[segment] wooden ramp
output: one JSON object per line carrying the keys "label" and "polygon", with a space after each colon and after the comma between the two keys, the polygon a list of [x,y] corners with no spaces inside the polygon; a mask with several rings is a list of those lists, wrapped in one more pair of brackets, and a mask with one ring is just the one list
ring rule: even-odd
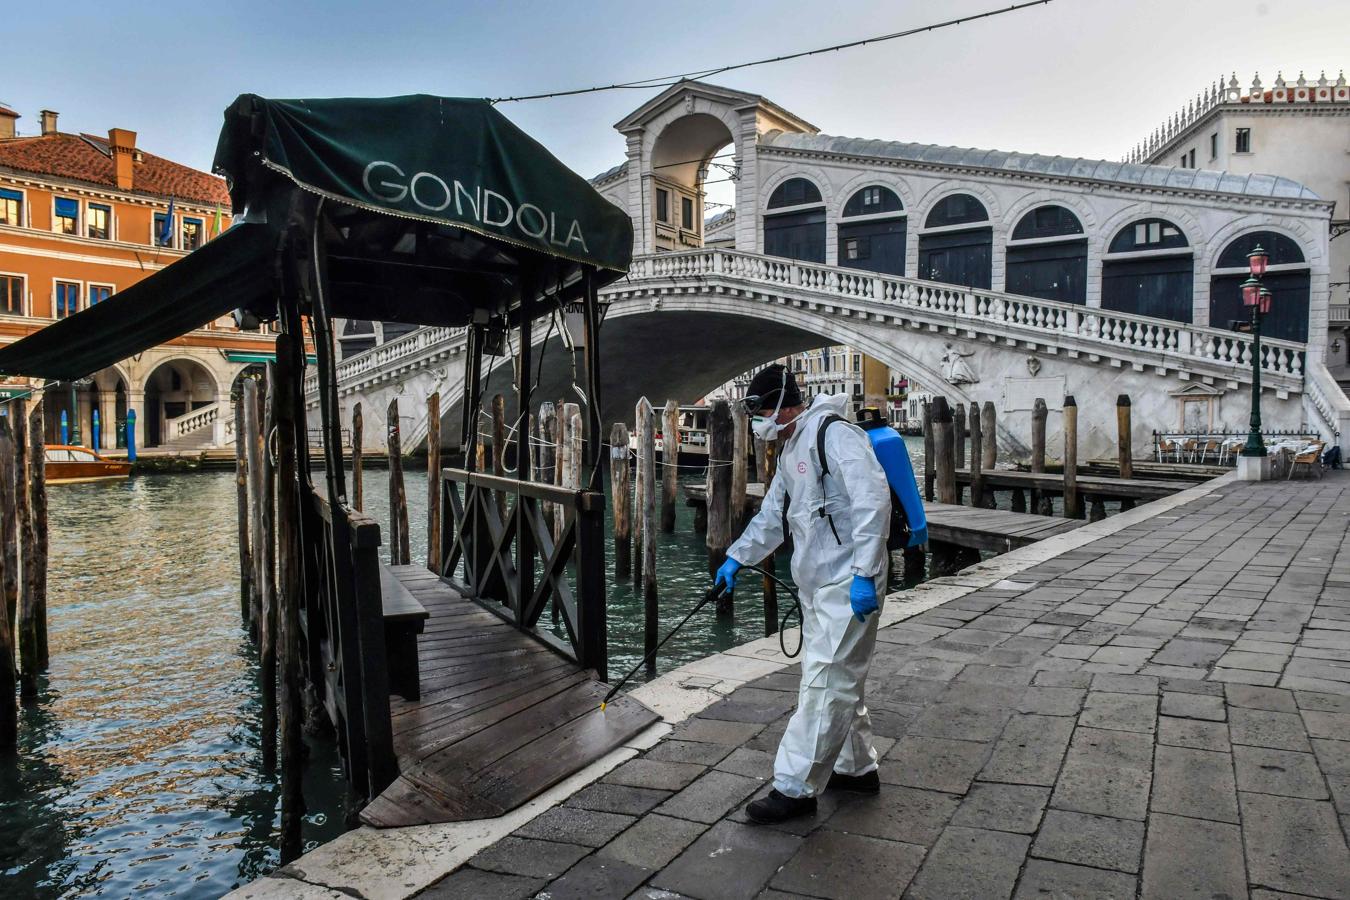
{"label": "wooden ramp", "polygon": [[607,687],[585,671],[459,593],[421,566],[392,566],[392,573],[430,613],[418,642],[421,696],[416,702],[391,697],[394,744],[401,775],[360,813],[363,823],[378,827],[395,827],[496,817],[516,808],[554,784],[612,751],[660,718],[631,697],[617,697],[602,714],[598,707]]}
{"label": "wooden ramp", "polygon": [[1081,520],[1051,517],[1003,510],[993,510],[956,505],[924,502],[929,539],[984,551],[1002,553],[1073,530],[1086,523]]}

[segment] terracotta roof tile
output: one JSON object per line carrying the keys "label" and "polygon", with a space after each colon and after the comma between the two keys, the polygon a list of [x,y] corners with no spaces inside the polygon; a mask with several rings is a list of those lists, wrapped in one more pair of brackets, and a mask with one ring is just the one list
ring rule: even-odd
{"label": "terracotta roof tile", "polygon": [[[0,167],[28,173],[71,179],[103,187],[116,189],[114,166],[108,147],[107,139],[94,136],[55,133],[47,135],[0,140]],[[208,205],[220,204],[227,211],[231,205],[223,179],[138,149],[142,159],[134,165],[133,193],[191,201]]]}

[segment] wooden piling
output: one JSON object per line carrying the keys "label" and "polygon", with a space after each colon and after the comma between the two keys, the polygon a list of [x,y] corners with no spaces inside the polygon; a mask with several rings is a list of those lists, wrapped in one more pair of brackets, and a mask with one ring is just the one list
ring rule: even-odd
{"label": "wooden piling", "polygon": [[1088,522],[1096,522],[1106,518],[1106,514],[1104,500],[1098,494],[1088,497],[1089,504]]}
{"label": "wooden piling", "polygon": [[[252,579],[253,567],[251,553],[251,538],[249,526],[247,446],[244,418],[244,399],[242,390],[235,400],[235,470],[237,522],[237,536],[240,565],[240,590],[241,616],[244,622],[248,622],[250,598],[252,594]],[[41,410],[41,403],[36,408]]]}
{"label": "wooden piling", "polygon": [[352,508],[359,511],[363,509],[363,426],[362,403],[356,402],[353,407],[350,444],[351,442],[351,502]]}
{"label": "wooden piling", "polygon": [[[992,472],[997,467],[997,418],[995,406],[991,401],[985,401],[981,407],[980,417],[983,446],[982,465],[982,471],[986,473]],[[985,508],[994,509],[996,505],[993,488],[987,482],[985,488],[980,505]]]}
{"label": "wooden piling", "polygon": [[639,580],[644,612],[644,652],[647,656],[646,669],[649,676],[655,674],[655,663],[652,656],[658,642],[659,614],[656,581],[655,531],[656,527],[656,467],[654,410],[644,397],[637,407],[637,476],[639,502],[634,513],[639,523],[640,538],[637,549],[640,559],[638,567],[641,573]]}
{"label": "wooden piling", "polygon": [[[707,475],[707,496],[708,520],[705,541],[710,576],[714,575],[725,560],[727,550],[732,540],[731,502],[733,472],[732,459],[734,452],[733,422],[730,404],[725,400],[716,400],[709,411],[709,453]],[[717,600],[717,615],[729,616],[734,608],[731,598],[724,596]]]}
{"label": "wooden piling", "polygon": [[1014,488],[1011,493],[1011,510],[1014,512],[1027,512],[1026,492],[1021,488]]}
{"label": "wooden piling", "polygon": [[[301,830],[305,809],[302,787],[304,753],[302,721],[299,611],[302,567],[299,526],[300,501],[294,414],[290,399],[297,395],[295,362],[291,339],[284,334],[277,342],[275,373],[278,399],[274,413],[276,436],[276,481],[277,509],[276,532],[278,567],[277,596],[278,619],[277,650],[279,673],[279,698],[281,785],[280,857],[283,865],[297,858],[303,850]],[[397,400],[390,404],[390,433],[396,445],[398,432]],[[391,467],[396,455],[391,453]]]}
{"label": "wooden piling", "polygon": [[932,411],[930,402],[925,400],[922,404],[922,423],[924,443],[924,462],[923,467],[924,489],[924,499],[931,503],[935,500],[935,468],[934,464],[935,446],[932,419]]}
{"label": "wooden piling", "polygon": [[[0,588],[3,592],[6,622],[15,622],[8,610],[16,610],[17,616],[20,683],[20,694],[25,703],[35,701],[40,668],[38,661],[36,617],[33,612],[31,599],[20,588],[19,526],[16,497],[19,487],[16,480],[16,447],[9,416],[0,417]],[[23,593],[24,609],[18,608]]]}
{"label": "wooden piling", "polygon": [[440,398],[439,392],[433,392],[427,399],[428,432],[427,443],[428,490],[427,515],[427,567],[437,575],[441,574],[441,431]]}
{"label": "wooden piling", "polygon": [[401,431],[398,400],[394,397],[387,408],[387,447],[389,492],[389,545],[391,565],[406,565],[411,563],[409,519],[404,481],[401,442]]}
{"label": "wooden piling", "polygon": [[[491,409],[492,421],[492,475],[504,478],[506,471],[507,431],[505,409],[505,398],[500,392],[493,396]],[[505,522],[509,517],[507,506],[507,494],[503,491],[496,491],[496,502],[502,521]]]}
{"label": "wooden piling", "polygon": [[[961,469],[966,467],[966,442],[969,434],[966,409],[964,403],[957,403],[953,414],[954,432],[954,450],[955,468]],[[964,485],[958,482],[956,489],[956,504],[963,504]]]}
{"label": "wooden piling", "polygon": [[743,403],[731,403],[732,427],[732,450],[730,516],[730,534],[733,538],[741,532],[747,520],[749,505],[747,491],[749,450],[749,418]]}
{"label": "wooden piling", "polygon": [[[1045,446],[1046,442],[1046,426],[1048,411],[1045,401],[1041,398],[1035,398],[1032,414],[1032,454],[1030,464],[1032,473],[1044,473],[1046,456]],[[1036,514],[1045,515],[1053,515],[1050,498],[1038,488],[1032,487],[1031,492],[1031,511]]]}
{"label": "wooden piling", "polygon": [[26,573],[32,561],[32,549],[28,484],[28,432],[26,410],[26,401],[21,398],[9,401],[9,419],[15,446],[15,526],[17,534],[19,569],[15,576],[18,582],[15,609],[11,609],[6,605],[7,618],[11,628],[16,628],[17,615],[24,608],[26,601]]}
{"label": "wooden piling", "polygon": [[569,482],[574,490],[582,490],[588,487],[584,482],[584,475],[585,453],[584,447],[586,432],[586,427],[581,416],[580,409],[577,404],[567,404],[573,410],[571,419],[570,434],[571,441]]}
{"label": "wooden piling", "polygon": [[983,474],[983,441],[981,417],[973,407],[969,422],[969,427],[971,446],[969,471],[971,480],[970,501],[972,507],[982,507],[985,489]]}
{"label": "wooden piling", "polygon": [[258,639],[262,612],[262,585],[261,568],[264,555],[262,550],[264,538],[262,531],[261,502],[262,478],[260,428],[258,416],[258,392],[256,379],[250,377],[243,380],[243,428],[237,430],[236,439],[244,439],[248,478],[249,538],[252,562],[248,616],[248,628],[253,638]]}
{"label": "wooden piling", "polygon": [[28,476],[30,544],[32,564],[24,569],[25,591],[31,598],[30,602],[36,624],[38,665],[45,671],[49,664],[47,581],[49,552],[48,509],[47,485],[45,474],[45,435],[43,405],[38,401],[29,417],[29,468]]}
{"label": "wooden piling", "polygon": [[[565,407],[568,405],[560,398],[554,405],[554,454],[553,483],[558,486],[565,485],[566,456],[570,442],[566,433],[570,419]],[[565,524],[565,513],[559,508],[555,511],[553,531],[555,545],[560,542]]]}
{"label": "wooden piling", "polygon": [[[1124,479],[1133,479],[1132,422],[1131,398],[1126,394],[1119,394],[1117,400],[1118,456],[1119,478]],[[1135,498],[1122,498],[1120,507],[1123,512],[1135,507]]]}
{"label": "wooden piling", "polygon": [[645,493],[647,482],[644,468],[647,464],[644,455],[646,436],[654,431],[654,412],[651,404],[646,397],[641,397],[635,406],[634,431],[636,438],[636,458],[635,481],[633,491],[634,507],[633,537],[635,552],[631,573],[636,587],[643,584],[645,529],[647,525],[643,512],[647,505]]}
{"label": "wooden piling", "polygon": [[[25,584],[21,590],[20,608],[12,613],[6,605],[0,606],[0,754],[12,753],[17,747],[18,713],[16,676],[19,670],[17,631],[18,623],[17,616],[30,614],[31,596]],[[10,401],[10,416],[18,425],[18,430],[26,432],[27,422],[22,412],[22,400]],[[29,537],[29,520],[19,519],[16,526],[21,530],[20,540],[27,546]],[[17,485],[17,493],[26,494],[26,485]],[[24,553],[24,564],[28,565],[29,557]]]}
{"label": "wooden piling", "polygon": [[625,423],[614,423],[611,434],[611,488],[614,528],[614,562],[616,579],[628,578],[631,574],[632,535],[633,515],[630,473],[628,457],[629,433]]}
{"label": "wooden piling", "polygon": [[[944,396],[933,399],[931,421],[934,440],[934,456],[935,486],[937,502],[951,504],[958,502],[957,487],[955,476],[955,426],[953,414]],[[929,546],[934,571],[939,574],[949,574],[956,569],[955,546],[930,538]]]}
{"label": "wooden piling", "polygon": [[[541,483],[554,483],[556,468],[557,437],[554,430],[558,419],[553,401],[546,401],[540,404],[538,415],[539,445],[539,463],[535,470],[534,478]],[[555,514],[554,503],[544,502],[544,517],[551,533],[553,529]]]}
{"label": "wooden piling", "polygon": [[1063,489],[1064,515],[1068,518],[1083,518],[1083,512],[1077,484],[1077,412],[1076,403],[1072,394],[1064,398],[1063,421],[1064,443],[1063,474]]}
{"label": "wooden piling", "polygon": [[[260,629],[260,673],[262,708],[260,740],[264,770],[275,770],[277,747],[277,693],[276,688],[278,615],[275,584],[276,543],[275,532],[276,463],[273,453],[278,404],[290,403],[292,398],[282,393],[277,382],[275,362],[266,365],[266,387],[262,435],[262,532],[264,537],[262,548],[262,621]],[[356,403],[353,415],[353,488],[356,496],[360,496],[360,453],[361,405]]]}
{"label": "wooden piling", "polygon": [[759,437],[752,437],[753,442],[755,466],[755,482],[766,485],[770,482],[766,475],[766,461],[765,456],[767,443]]}
{"label": "wooden piling", "polygon": [[662,465],[661,479],[662,487],[662,495],[660,515],[660,527],[662,532],[673,533],[676,527],[677,516],[680,434],[679,402],[674,399],[668,399],[663,410],[662,435],[663,448],[661,457]]}

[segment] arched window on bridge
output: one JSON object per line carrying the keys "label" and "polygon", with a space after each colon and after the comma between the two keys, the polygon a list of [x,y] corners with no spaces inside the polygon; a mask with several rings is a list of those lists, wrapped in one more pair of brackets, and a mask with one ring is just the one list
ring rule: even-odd
{"label": "arched window on bridge", "polygon": [[1141,219],[1124,227],[1111,241],[1102,268],[1102,308],[1110,310],[1189,323],[1193,317],[1193,254],[1184,234],[1172,223],[1162,219]]}
{"label": "arched window on bridge", "polygon": [[987,210],[977,198],[967,194],[956,194],[941,199],[930,212],[924,224],[924,231],[919,240],[919,277],[927,280],[987,289],[991,286],[992,231]]}
{"label": "arched window on bridge", "polygon": [[875,185],[862,188],[853,194],[845,204],[842,214],[844,221],[838,227],[838,262],[841,266],[900,276],[905,274],[906,213],[898,195],[887,187]]}
{"label": "arched window on bridge", "polygon": [[343,324],[338,336],[339,344],[339,357],[344,359],[374,347],[378,341],[375,326],[373,322],[365,320],[348,319]]}
{"label": "arched window on bridge", "polygon": [[771,194],[763,221],[765,254],[809,262],[825,263],[826,214],[821,193],[818,187],[805,178],[791,178],[779,185]]}
{"label": "arched window on bridge", "polygon": [[1260,231],[1242,235],[1227,245],[1220,254],[1214,267],[1210,295],[1210,326],[1229,329],[1237,324],[1250,322],[1250,311],[1242,305],[1240,287],[1249,275],[1248,253],[1258,244],[1269,256],[1268,268],[1261,282],[1274,294],[1271,310],[1262,321],[1262,336],[1301,342],[1307,341],[1310,294],[1310,271],[1301,249],[1295,241],[1274,232]]}
{"label": "arched window on bridge", "polygon": [[1010,293],[1080,304],[1086,301],[1087,248],[1086,237],[1079,219],[1064,206],[1046,205],[1029,211],[1019,220],[1012,233],[1007,249],[1007,266],[1006,289]]}

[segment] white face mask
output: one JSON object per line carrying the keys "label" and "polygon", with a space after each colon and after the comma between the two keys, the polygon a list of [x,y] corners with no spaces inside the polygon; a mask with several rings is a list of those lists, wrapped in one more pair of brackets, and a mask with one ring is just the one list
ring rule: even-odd
{"label": "white face mask", "polygon": [[780,386],[778,401],[771,416],[753,416],[751,422],[752,435],[757,438],[766,442],[774,441],[778,435],[787,425],[777,423],[776,418],[782,407],[786,384],[786,369],[784,369],[782,382]]}

